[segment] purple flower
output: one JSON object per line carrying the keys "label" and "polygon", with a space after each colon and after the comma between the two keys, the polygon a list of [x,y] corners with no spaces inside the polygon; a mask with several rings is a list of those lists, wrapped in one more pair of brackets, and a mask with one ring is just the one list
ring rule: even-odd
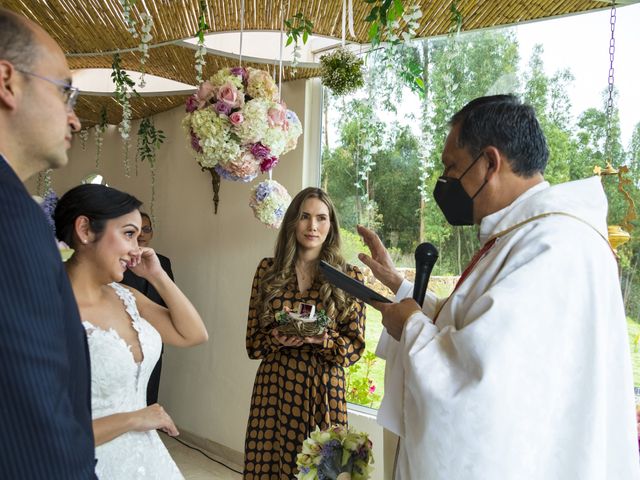
{"label": "purple flower", "polygon": [[273,190],[273,189],[270,184],[264,183],[260,183],[262,184],[259,184],[256,190],[256,199],[258,202],[262,202]]}
{"label": "purple flower", "polygon": [[239,177],[233,174],[217,163],[214,168],[221,178],[232,181],[236,181],[240,182],[245,183],[251,182],[258,174],[251,175],[247,175],[246,177]]}
{"label": "purple flower", "polygon": [[[334,451],[341,447],[339,440],[330,440],[323,445],[321,451],[321,456],[324,457],[329,457],[333,455]],[[276,217],[277,215],[277,209],[276,211]],[[281,207],[278,208],[281,209]]]}
{"label": "purple flower", "polygon": [[41,205],[42,209],[45,214],[47,221],[55,233],[55,223],[53,218],[56,205],[57,205],[58,199],[56,193],[52,190],[47,192]]}
{"label": "purple flower", "polygon": [[203,150],[199,142],[199,138],[197,136],[192,130],[191,133],[191,145],[194,150],[198,153],[202,153],[204,151]]}
{"label": "purple flower", "polygon": [[223,101],[219,101],[215,103],[214,107],[216,112],[219,114],[227,115],[228,116],[231,112],[231,107]]}
{"label": "purple flower", "polygon": [[231,74],[237,76],[241,78],[244,85],[245,84],[246,85],[248,78],[248,74],[247,70],[243,67],[232,67],[230,71]]}
{"label": "purple flower", "polygon": [[280,206],[275,210],[274,215],[278,220],[284,216],[285,210],[282,206]]}
{"label": "purple flower", "polygon": [[197,110],[199,106],[200,102],[198,100],[195,95],[190,95],[192,96],[189,96],[186,102],[186,112],[191,113]]}
{"label": "purple flower", "polygon": [[269,147],[259,142],[252,145],[250,149],[251,152],[257,160],[262,160],[270,156],[271,152]]}
{"label": "purple flower", "polygon": [[268,172],[270,170],[277,165],[278,161],[278,157],[274,156],[270,156],[263,159],[260,165],[260,169],[262,173]]}

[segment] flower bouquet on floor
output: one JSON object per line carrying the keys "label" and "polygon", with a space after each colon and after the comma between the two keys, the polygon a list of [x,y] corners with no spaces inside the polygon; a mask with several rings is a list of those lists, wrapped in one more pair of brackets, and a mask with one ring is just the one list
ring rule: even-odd
{"label": "flower bouquet on floor", "polygon": [[333,425],[328,430],[322,431],[318,428],[303,443],[302,450],[297,457],[297,464],[299,471],[296,477],[299,480],[369,480],[372,469],[373,459],[371,450],[372,444],[366,433],[358,433],[349,428],[339,425]]}
{"label": "flower bouquet on floor", "polygon": [[321,310],[316,312],[315,305],[310,304],[300,303],[296,312],[286,309],[275,314],[275,317],[278,333],[289,336],[297,336],[304,337],[317,336],[324,333],[329,322],[329,317]]}

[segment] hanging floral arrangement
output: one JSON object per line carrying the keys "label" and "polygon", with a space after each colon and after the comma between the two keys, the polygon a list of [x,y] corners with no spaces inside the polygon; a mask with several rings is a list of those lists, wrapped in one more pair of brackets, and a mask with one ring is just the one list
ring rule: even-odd
{"label": "hanging floral arrangement", "polygon": [[330,89],[336,96],[341,96],[356,90],[364,85],[363,66],[365,62],[353,53],[343,48],[339,48],[329,54],[325,55],[320,58],[320,74],[323,85]]}
{"label": "hanging floral arrangement", "polygon": [[201,85],[197,93],[188,98],[186,104],[187,114],[183,120],[183,125],[188,134],[188,140],[200,166],[226,180],[250,182],[260,173],[268,172],[277,164],[280,156],[294,149],[303,130],[297,116],[286,108],[285,102],[278,102],[278,87],[268,72],[252,68],[235,67],[222,69]]}
{"label": "hanging floral arrangement", "polygon": [[279,228],[285,213],[291,201],[291,197],[283,186],[274,180],[267,180],[258,184],[252,189],[249,204],[253,211],[256,218],[269,227],[275,229]]}

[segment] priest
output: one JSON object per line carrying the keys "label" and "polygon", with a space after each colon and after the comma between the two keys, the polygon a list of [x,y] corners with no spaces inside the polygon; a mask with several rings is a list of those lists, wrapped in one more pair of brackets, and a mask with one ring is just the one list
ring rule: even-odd
{"label": "priest", "polygon": [[478,224],[481,247],[464,272],[448,299],[438,299],[429,293],[421,307],[411,297],[412,285],[401,277],[376,234],[360,226],[359,231],[372,254],[359,256],[382,282],[396,292],[396,303],[374,305],[382,312],[385,329],[376,352],[386,360],[385,393],[378,416],[379,423],[400,437],[395,480],[451,480],[502,479],[553,480],[640,479],[632,375],[625,317],[615,255],[607,241],[607,201],[598,178],[550,186],[543,178],[549,150],[533,109],[509,94],[475,99],[453,116],[442,155],[443,171],[433,192],[436,202],[451,225]]}

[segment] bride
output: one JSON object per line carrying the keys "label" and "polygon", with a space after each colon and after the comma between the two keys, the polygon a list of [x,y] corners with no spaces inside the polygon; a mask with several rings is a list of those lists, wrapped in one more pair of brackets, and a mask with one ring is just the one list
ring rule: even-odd
{"label": "bride", "polygon": [[[174,422],[159,404],[146,406],[147,381],[160,355],[162,343],[184,347],[206,342],[208,334],[196,309],[162,269],[153,249],[139,247],[137,241],[141,227],[140,202],[135,197],[106,186],[88,184],[73,188],[60,198],[54,214],[57,237],[76,251],[66,266],[87,335],[91,362],[91,402],[97,461],[96,473],[100,479],[131,479],[148,478],[179,479],[183,478],[155,430],[160,429],[172,436],[179,435]],[[168,308],[159,306],[137,291],[118,284],[127,268],[150,282],[160,294]]]}

